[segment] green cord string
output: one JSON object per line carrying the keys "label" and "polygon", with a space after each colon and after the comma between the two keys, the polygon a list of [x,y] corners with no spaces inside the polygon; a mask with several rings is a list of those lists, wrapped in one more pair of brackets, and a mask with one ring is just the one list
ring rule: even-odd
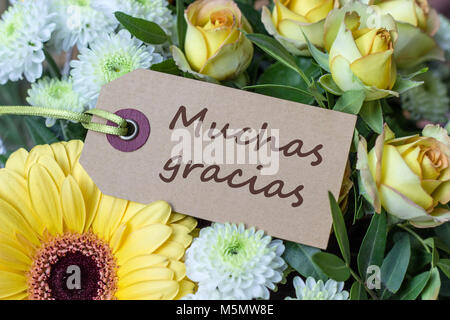
{"label": "green cord string", "polygon": [[[83,113],[57,109],[26,106],[2,106],[0,109],[0,116],[5,115],[12,115],[35,116],[62,119],[81,123],[83,127],[89,130],[106,134],[120,136],[126,136],[128,131],[127,120],[113,113],[99,109],[93,109],[83,112]],[[99,123],[93,121],[94,116],[105,119],[114,123],[117,124],[117,127]]]}

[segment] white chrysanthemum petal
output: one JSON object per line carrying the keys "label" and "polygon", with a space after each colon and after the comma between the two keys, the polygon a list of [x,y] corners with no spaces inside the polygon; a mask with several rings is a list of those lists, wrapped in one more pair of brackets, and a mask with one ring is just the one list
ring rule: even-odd
{"label": "white chrysanthemum petal", "polygon": [[156,23],[164,29],[167,34],[171,35],[174,24],[174,18],[168,6],[168,2],[164,0],[96,0],[91,0],[92,6],[112,17],[113,17],[114,12],[119,11],[123,12],[134,17],[141,18]]}
{"label": "white chrysanthemum petal", "polygon": [[15,81],[20,80],[24,76],[29,82],[33,82],[42,76],[42,63],[45,58],[43,51],[43,44],[49,40],[52,33],[56,26],[52,21],[54,15],[49,12],[49,8],[47,4],[47,0],[35,0],[31,1],[18,2],[11,6],[2,16],[0,22],[0,84],[5,84],[8,80]]}
{"label": "white chrysanthemum petal", "polygon": [[154,47],[145,45],[139,40],[131,36],[129,32],[125,30],[121,30],[118,34],[112,34],[106,35],[98,39],[91,44],[90,48],[84,48],[80,50],[79,60],[75,60],[71,62],[72,69],[71,74],[74,84],[74,90],[79,93],[82,97],[88,101],[89,107],[94,108],[102,85],[110,82],[125,74],[138,69],[148,69],[152,64],[159,63],[163,60],[161,55],[154,52]]}
{"label": "white chrysanthemum petal", "polygon": [[331,279],[324,284],[322,280],[316,281],[313,277],[308,277],[305,282],[299,277],[294,277],[293,283],[297,298],[287,297],[286,300],[347,300],[349,296],[349,293],[343,289],[344,283],[342,282],[337,282]]}
{"label": "white chrysanthemum petal", "polygon": [[3,142],[0,138],[0,155],[3,155],[7,153],[5,152],[7,152]]}
{"label": "white chrysanthemum petal", "polygon": [[198,282],[198,292],[189,299],[268,299],[270,295],[268,288],[274,289],[276,284],[282,280],[282,275],[287,266],[280,256],[284,251],[284,246],[281,240],[274,240],[253,228],[246,230],[243,224],[237,225],[216,223],[209,227],[201,230],[199,238],[194,239],[193,243],[186,253],[186,274],[192,280]]}
{"label": "white chrysanthemum petal", "polygon": [[74,46],[81,48],[85,47],[97,38],[106,33],[113,32],[117,24],[116,19],[92,7],[92,0],[50,0],[51,8],[56,14],[55,18],[56,28],[51,42],[58,52],[62,50],[67,51]]}
{"label": "white chrysanthemum petal", "polygon": [[[45,78],[33,84],[32,85],[28,92],[27,102],[32,106],[55,109],[66,110],[76,112],[82,112],[85,110],[86,102],[80,95],[73,90],[73,84],[71,79],[67,80],[61,80]],[[54,119],[48,118],[45,124],[49,127],[53,126],[56,122]]]}

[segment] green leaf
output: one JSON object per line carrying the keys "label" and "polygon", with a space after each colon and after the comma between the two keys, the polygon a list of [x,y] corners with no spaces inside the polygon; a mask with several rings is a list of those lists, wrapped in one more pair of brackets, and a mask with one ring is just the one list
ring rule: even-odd
{"label": "green leaf", "polygon": [[61,79],[61,74],[60,70],[58,66],[54,60],[51,54],[44,48],[44,51],[45,59],[48,65],[51,76],[56,78]]}
{"label": "green leaf", "polygon": [[333,195],[331,192],[328,192],[329,200],[332,214],[333,222],[333,228],[343,257],[345,262],[350,266],[350,258],[351,258],[349,242],[346,228],[342,212]]}
{"label": "green leaf", "polygon": [[430,277],[421,295],[422,300],[436,300],[438,297],[441,286],[441,281],[439,271],[437,267],[434,267],[430,272]]}
{"label": "green leaf", "polygon": [[287,91],[292,91],[292,93],[300,94],[305,95],[312,96],[312,94],[307,91],[294,87],[285,85],[277,84],[262,84],[258,85],[256,85],[244,86],[242,89],[246,90],[251,89],[284,89]]}
{"label": "green leaf", "polygon": [[177,24],[177,29],[178,43],[179,47],[183,52],[184,50],[185,39],[187,28],[187,24],[184,17],[184,11],[185,9],[184,4],[184,0],[176,0],[176,4]]}
{"label": "green leaf", "polygon": [[25,125],[32,140],[34,145],[48,144],[51,143],[59,141],[56,136],[50,129],[46,127],[44,123],[40,121],[41,119],[26,117],[25,120]]}
{"label": "green leaf", "polygon": [[298,67],[294,58],[278,41],[271,37],[263,34],[252,33],[254,34],[246,34],[247,38],[259,47],[265,52],[277,60],[301,75],[304,75],[303,71]]}
{"label": "green leaf", "polygon": [[440,260],[437,264],[437,265],[448,278],[450,278],[450,259],[440,259]]}
{"label": "green leaf", "polygon": [[314,46],[309,40],[305,34],[306,33],[303,33],[304,37],[305,38],[310,52],[315,61],[320,65],[322,69],[327,70],[325,71],[330,72],[329,61],[329,56],[328,54],[323,52]]}
{"label": "green leaf", "polygon": [[397,77],[396,83],[395,84],[392,90],[397,92],[400,94],[402,94],[409,90],[420,86],[424,84],[424,82],[422,81],[416,81],[408,79],[405,79],[401,77]]}
{"label": "green leaf", "polygon": [[312,277],[318,280],[326,281],[327,277],[316,264],[312,261],[312,256],[320,251],[320,249],[296,243],[290,242],[285,242],[285,251],[283,255],[283,259],[293,268],[303,276],[306,277]]}
{"label": "green leaf", "polygon": [[138,18],[133,17],[126,14],[119,11],[115,12],[115,16],[120,23],[133,35],[137,38],[146,43],[151,44],[156,44],[156,45],[165,43],[168,39],[167,35],[161,27],[157,24],[153,22]]}
{"label": "green leaf", "polygon": [[360,282],[356,281],[355,281],[352,286],[350,292],[350,300],[368,300],[367,292],[365,290],[363,286]]}
{"label": "green leaf", "polygon": [[312,258],[313,262],[317,264],[322,271],[329,277],[337,281],[346,281],[350,276],[350,270],[342,259],[332,254],[324,252],[319,252],[314,254]]}
{"label": "green leaf", "polygon": [[358,114],[360,111],[366,96],[363,90],[359,91],[347,91],[338,99],[334,108],[335,111],[339,111],[352,114]]}
{"label": "green leaf", "polygon": [[[306,104],[313,104],[314,99],[308,90],[308,86],[298,74],[298,73],[280,62],[276,62],[268,67],[258,79],[257,85],[270,85],[274,84],[287,86],[302,90],[303,92],[287,88],[275,87],[268,87],[270,86],[256,88],[255,92],[261,94]],[[302,69],[308,78],[317,78],[320,74],[320,68],[312,62],[312,59],[306,58],[295,57],[296,64]]]}
{"label": "green leaf", "polygon": [[414,300],[418,297],[425,287],[430,277],[430,273],[431,272],[427,271],[418,275],[413,278],[401,289],[397,295],[398,299],[401,300]]}
{"label": "green leaf", "polygon": [[321,76],[319,80],[318,81],[321,86],[327,91],[335,95],[339,95],[337,96],[343,95],[344,92],[340,89],[334,81],[331,74],[326,74],[322,76]]}
{"label": "green leaf", "polygon": [[173,59],[169,59],[157,64],[153,64],[150,68],[151,70],[175,75],[179,75],[180,71],[177,66],[174,60]]}
{"label": "green leaf", "polygon": [[428,72],[429,68],[427,67],[425,67],[418,70],[417,71],[407,75],[401,74],[401,77],[405,79],[411,79],[417,76],[425,73]]}
{"label": "green leaf", "polygon": [[361,109],[359,114],[366,124],[374,131],[379,134],[381,134],[383,130],[383,117],[381,104],[379,100],[374,101],[366,101],[363,105]]}
{"label": "green leaf", "polygon": [[390,294],[386,291],[389,291],[392,293],[396,293],[400,287],[402,283],[406,273],[410,258],[411,252],[410,242],[408,234],[403,233],[399,240],[397,240],[393,247],[384,260],[381,267],[381,281],[385,288],[383,290],[381,296],[383,298]]}
{"label": "green leaf", "polygon": [[358,262],[358,269],[360,274],[363,279],[367,279],[367,268],[372,265],[380,266],[383,262],[384,254],[386,245],[387,233],[387,220],[386,213],[382,210],[381,214],[374,214],[371,221],[370,225],[364,238],[361,245],[357,260]]}

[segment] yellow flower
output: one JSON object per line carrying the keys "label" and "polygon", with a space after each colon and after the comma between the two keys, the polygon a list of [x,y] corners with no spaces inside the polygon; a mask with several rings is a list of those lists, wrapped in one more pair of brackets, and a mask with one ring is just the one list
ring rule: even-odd
{"label": "yellow flower", "polygon": [[307,37],[315,46],[323,48],[324,44],[323,42],[324,22],[330,11],[339,6],[339,0],[274,0],[274,7],[272,13],[265,6],[262,11],[262,21],[265,26],[267,31],[281,43],[292,53],[298,55],[310,55],[305,38],[302,32],[303,31]]}
{"label": "yellow flower", "polygon": [[181,260],[192,239],[190,232],[196,227],[196,219],[172,212],[167,202],[160,201],[145,205],[111,197],[101,193],[78,162],[83,145],[82,141],[72,141],[34,147],[28,154],[23,148],[11,155],[4,169],[0,169],[0,299],[177,299],[194,291],[194,284],[185,278],[185,265]]}
{"label": "yellow flower", "polygon": [[185,12],[185,19],[187,23],[187,31],[185,41],[185,56],[177,47],[172,47],[172,51],[174,58],[178,65],[183,71],[193,73],[201,78],[203,74],[218,81],[237,78],[248,68],[253,56],[253,45],[245,36],[241,31],[242,30],[248,33],[252,33],[252,28],[236,4],[231,0],[197,0],[188,7]]}
{"label": "yellow flower", "polygon": [[396,47],[395,58],[399,67],[404,68],[409,68],[420,64],[431,59],[444,60],[443,51],[437,45],[433,37],[439,28],[439,17],[436,11],[430,7],[427,0],[380,0],[374,1],[372,0],[373,4],[380,9],[382,13],[389,14],[398,22],[398,28],[399,38]]}
{"label": "yellow flower", "polygon": [[381,206],[389,213],[399,218],[408,220],[417,227],[434,227],[450,220],[450,211],[444,207],[450,200],[450,138],[447,134],[446,130],[438,126],[429,125],[424,128],[422,136],[417,135],[400,138],[396,138],[393,132],[386,125],[383,133],[377,138],[375,146],[367,156],[366,141],[362,138],[359,145],[357,167],[360,171],[361,182],[367,199],[373,204],[376,211],[380,212]]}
{"label": "yellow flower", "polygon": [[342,8],[332,11],[325,21],[325,47],[329,53],[329,62],[332,78],[342,91],[361,90],[366,91],[366,101],[379,99],[391,94],[397,95],[392,89],[396,81],[396,66],[393,60],[394,46],[397,37],[395,21],[388,15],[380,15],[374,8],[358,3],[350,3]]}

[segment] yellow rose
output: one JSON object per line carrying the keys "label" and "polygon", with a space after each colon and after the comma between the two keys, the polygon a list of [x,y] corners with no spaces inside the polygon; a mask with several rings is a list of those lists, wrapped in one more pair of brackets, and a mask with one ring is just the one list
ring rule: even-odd
{"label": "yellow rose", "polygon": [[205,75],[219,81],[236,78],[246,70],[252,60],[253,54],[253,45],[245,36],[241,31],[242,30],[248,33],[252,33],[252,28],[235,3],[231,0],[198,0],[189,5],[185,12],[185,17],[187,24],[187,31],[185,41],[185,56],[177,47],[172,47],[172,53],[177,64],[183,71],[192,73],[201,78]]}
{"label": "yellow rose", "polygon": [[326,19],[324,39],[326,48],[329,53],[329,64],[333,80],[342,91],[365,90],[367,101],[380,99],[390,94],[397,94],[391,91],[396,81],[396,66],[393,60],[394,44],[397,37],[395,21],[388,15],[381,15],[374,8],[358,3],[350,3],[342,8],[333,10]]}
{"label": "yellow rose", "polygon": [[262,21],[266,28],[266,30],[288,49],[292,53],[298,55],[310,55],[305,38],[302,32],[303,31],[307,37],[315,46],[323,48],[323,31],[324,21],[331,10],[339,5],[339,0],[274,0],[274,6],[272,14],[267,7],[264,7],[262,13]]}
{"label": "yellow rose", "polygon": [[428,125],[423,129],[422,136],[418,135],[400,138],[396,138],[393,132],[386,125],[383,133],[377,138],[375,146],[367,156],[366,143],[362,137],[359,148],[357,167],[360,173],[361,183],[367,199],[373,204],[376,211],[380,212],[381,206],[389,213],[399,218],[408,220],[417,227],[434,227],[450,220],[450,211],[444,207],[450,200],[450,138],[445,129],[438,126]]}
{"label": "yellow rose", "polygon": [[384,13],[389,14],[398,22],[399,41],[396,46],[395,58],[399,67],[405,68],[409,68],[431,59],[444,60],[443,51],[437,45],[433,37],[439,28],[439,18],[437,13],[434,9],[430,7],[427,0],[372,0],[373,4]]}

